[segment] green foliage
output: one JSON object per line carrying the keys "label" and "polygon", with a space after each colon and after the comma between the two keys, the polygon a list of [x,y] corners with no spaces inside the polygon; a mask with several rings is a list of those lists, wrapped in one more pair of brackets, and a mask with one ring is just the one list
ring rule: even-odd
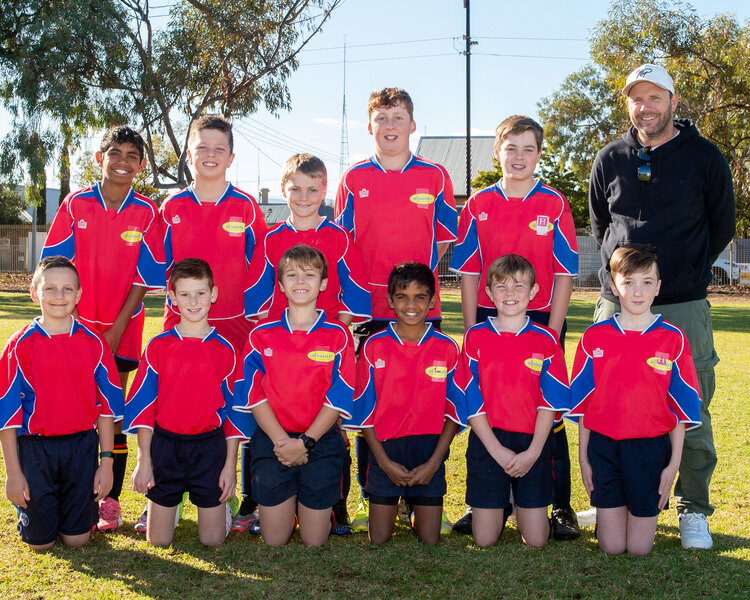
{"label": "green foliage", "polygon": [[[296,55],[319,30],[341,0],[179,0],[171,4],[168,18],[163,26],[163,6],[155,6],[147,0],[55,0],[48,2],[9,0],[3,3],[0,31],[8,41],[0,49],[0,91],[18,126],[26,126],[34,115],[43,114],[62,126],[62,135],[54,138],[60,147],[63,177],[67,149],[81,131],[128,122],[140,129],[146,141],[153,188],[182,187],[192,179],[186,165],[185,144],[190,123],[206,112],[219,113],[227,117],[250,115],[262,105],[274,113],[291,106],[286,80],[298,65]],[[161,164],[153,146],[156,137],[162,137],[175,159],[168,168]],[[184,121],[189,127],[181,128],[176,124]]]}
{"label": "green foliage", "polygon": [[0,224],[19,224],[23,223],[18,214],[26,208],[26,203],[22,195],[17,192],[12,186],[0,185]]}
{"label": "green foliage", "polygon": [[[551,154],[545,150],[537,166],[537,174],[543,182],[558,190],[565,196],[570,206],[576,228],[583,229],[590,225],[588,209],[588,193],[587,184],[588,178],[583,179],[564,162],[554,160]],[[472,181],[472,190],[478,190],[493,185],[502,177],[502,168],[498,160],[493,160],[494,170],[490,171],[478,171],[477,177]]]}
{"label": "green foliage", "polygon": [[738,234],[747,236],[750,230],[750,118],[750,21],[740,25],[734,17],[723,15],[704,18],[686,3],[645,0],[614,0],[607,17],[596,26],[591,39],[591,51],[594,62],[569,76],[559,90],[539,103],[539,114],[547,125],[545,129],[551,153],[567,164],[582,179],[587,178],[596,152],[626,129],[629,123],[620,91],[629,72],[644,61],[663,65],[672,75],[680,100],[678,115],[694,120],[702,135],[718,146],[729,162],[733,175],[737,204]]}

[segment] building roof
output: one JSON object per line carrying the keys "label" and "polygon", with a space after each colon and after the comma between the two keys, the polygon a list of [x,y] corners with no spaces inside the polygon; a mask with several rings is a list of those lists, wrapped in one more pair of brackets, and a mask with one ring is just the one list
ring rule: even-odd
{"label": "building roof", "polygon": [[[454,186],[454,195],[466,197],[466,138],[461,136],[422,136],[418,143],[416,154],[429,160],[441,164],[448,172]],[[471,162],[472,180],[477,177],[478,171],[493,171],[494,136],[471,136]]]}

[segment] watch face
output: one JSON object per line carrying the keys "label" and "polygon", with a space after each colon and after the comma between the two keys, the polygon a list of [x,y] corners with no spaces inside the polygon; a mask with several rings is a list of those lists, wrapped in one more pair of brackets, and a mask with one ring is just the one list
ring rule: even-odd
{"label": "watch face", "polygon": [[311,450],[315,447],[316,441],[308,436],[305,435],[302,437],[304,446],[307,450]]}

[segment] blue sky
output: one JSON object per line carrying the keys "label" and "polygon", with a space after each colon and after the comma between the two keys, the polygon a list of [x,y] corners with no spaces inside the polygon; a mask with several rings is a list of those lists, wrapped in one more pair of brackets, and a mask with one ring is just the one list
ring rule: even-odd
{"label": "blue sky", "polygon": [[[271,188],[271,197],[279,197],[280,165],[295,152],[308,151],[321,155],[329,169],[329,197],[333,197],[338,179],[343,87],[343,43],[347,43],[346,88],[350,163],[373,153],[372,137],[366,131],[367,118],[366,105],[370,92],[388,86],[404,87],[414,99],[417,130],[411,142],[414,149],[420,135],[465,135],[465,59],[461,54],[465,24],[464,0],[381,0],[375,3],[358,0],[345,0],[301,56],[301,66],[289,81],[293,109],[276,117],[264,111],[236,123],[236,158],[228,179],[255,195],[259,186]],[[589,61],[588,38],[596,23],[605,17],[609,3],[579,0],[523,2],[506,2],[499,0],[472,0],[471,5],[471,37],[476,41],[471,62],[472,86],[472,129],[475,134],[491,134],[498,123],[509,114],[521,113],[536,116],[537,101],[555,91],[566,76]],[[719,12],[732,13],[744,21],[750,17],[750,4],[745,0],[699,0],[691,3],[703,17]],[[8,114],[0,111],[0,136],[8,129]],[[99,146],[97,136],[84,142],[83,149]]]}

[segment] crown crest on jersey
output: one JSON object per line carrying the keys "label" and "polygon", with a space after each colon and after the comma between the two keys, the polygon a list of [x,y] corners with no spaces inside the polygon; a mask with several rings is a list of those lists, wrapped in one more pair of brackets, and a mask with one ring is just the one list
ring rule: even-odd
{"label": "crown crest on jersey", "polygon": [[486,221],[488,218],[488,214],[485,212],[483,212],[478,215],[478,219],[481,221]]}
{"label": "crown crest on jersey", "polygon": [[386,365],[385,361],[381,358],[380,358],[376,360],[375,364],[375,368],[384,368]]}
{"label": "crown crest on jersey", "polygon": [[359,197],[362,198],[367,198],[369,195],[369,190],[365,188],[362,188],[359,192]]}
{"label": "crown crest on jersey", "polygon": [[264,351],[264,355],[269,357],[273,356],[273,349],[271,348],[265,348]]}
{"label": "crown crest on jersey", "polygon": [[86,229],[87,227],[87,223],[84,219],[80,219],[77,224],[78,228],[81,229]]}
{"label": "crown crest on jersey", "polygon": [[600,348],[596,348],[593,352],[593,357],[595,358],[599,358],[603,357],[604,353],[604,351]]}

